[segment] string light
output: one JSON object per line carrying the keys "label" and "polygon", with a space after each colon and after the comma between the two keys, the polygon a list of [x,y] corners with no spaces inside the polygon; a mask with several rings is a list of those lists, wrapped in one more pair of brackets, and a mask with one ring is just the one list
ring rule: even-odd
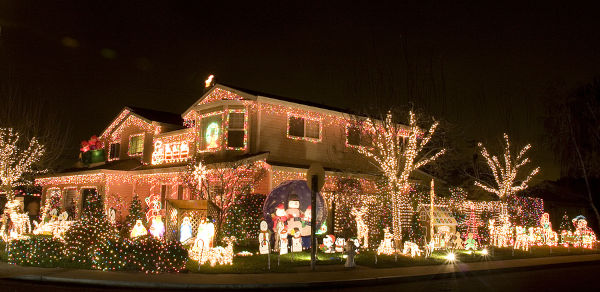
{"label": "string light", "polygon": [[504,137],[506,144],[504,148],[504,165],[501,164],[496,156],[491,156],[481,142],[477,144],[479,145],[482,156],[486,159],[488,165],[492,171],[496,186],[495,188],[485,185],[477,180],[474,184],[477,186],[489,192],[496,194],[500,199],[526,189],[531,178],[537,174],[541,169],[537,167],[519,184],[515,186],[519,168],[530,162],[529,158],[524,158],[525,153],[531,148],[531,144],[525,145],[514,160],[511,157],[509,137],[505,132]]}
{"label": "string light", "polygon": [[387,180],[393,209],[393,222],[394,238],[397,243],[402,239],[402,225],[410,225],[410,208],[407,196],[410,188],[409,177],[413,171],[435,160],[445,153],[445,149],[441,149],[431,156],[418,158],[424,148],[432,138],[439,123],[435,121],[424,136],[420,137],[421,130],[417,125],[415,114],[409,111],[408,138],[406,142],[403,135],[399,134],[400,130],[407,128],[394,122],[391,112],[388,112],[384,121],[373,121],[367,118],[363,125],[367,132],[372,134],[373,148],[356,148],[359,153],[374,160],[375,164],[383,173]]}

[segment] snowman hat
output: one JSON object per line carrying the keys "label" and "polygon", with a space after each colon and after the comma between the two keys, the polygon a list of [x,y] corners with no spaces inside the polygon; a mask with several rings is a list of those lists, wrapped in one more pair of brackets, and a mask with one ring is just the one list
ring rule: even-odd
{"label": "snowman hat", "polygon": [[289,195],[288,200],[289,201],[299,201],[299,198],[297,194],[293,193]]}

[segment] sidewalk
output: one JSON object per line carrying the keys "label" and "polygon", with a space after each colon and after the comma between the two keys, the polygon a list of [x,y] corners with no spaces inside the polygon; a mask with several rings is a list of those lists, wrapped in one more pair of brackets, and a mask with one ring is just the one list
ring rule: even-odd
{"label": "sidewalk", "polygon": [[59,268],[42,268],[17,266],[4,263],[0,263],[0,278],[37,281],[69,283],[100,286],[111,286],[145,288],[251,288],[318,287],[350,285],[373,285],[401,281],[407,281],[452,276],[452,275],[486,273],[504,271],[514,271],[522,269],[539,268],[544,266],[582,264],[589,262],[600,261],[600,253],[591,255],[564,256],[469,263],[461,263],[442,265],[378,269],[365,267],[361,267],[351,270],[339,270],[331,271],[332,267],[317,267],[317,272],[304,271],[296,273],[231,274],[202,274],[190,273],[149,275],[133,272],[107,272],[92,270],[71,270]]}

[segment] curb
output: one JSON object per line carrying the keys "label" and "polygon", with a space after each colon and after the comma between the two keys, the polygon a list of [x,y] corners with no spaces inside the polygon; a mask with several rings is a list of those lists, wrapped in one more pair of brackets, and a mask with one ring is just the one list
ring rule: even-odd
{"label": "curb", "polygon": [[471,271],[459,271],[444,273],[410,276],[396,276],[341,280],[330,281],[271,283],[266,284],[252,283],[228,284],[193,284],[154,282],[137,282],[108,280],[82,279],[35,275],[24,275],[4,278],[4,279],[52,284],[72,284],[86,286],[117,287],[124,288],[143,288],[166,289],[277,289],[286,288],[290,289],[309,288],[325,288],[357,286],[373,286],[407,282],[413,282],[427,280],[434,280],[452,278],[459,278],[502,273],[533,270],[538,270],[554,268],[570,267],[576,265],[591,265],[600,263],[600,260],[548,264],[531,266],[514,267]]}

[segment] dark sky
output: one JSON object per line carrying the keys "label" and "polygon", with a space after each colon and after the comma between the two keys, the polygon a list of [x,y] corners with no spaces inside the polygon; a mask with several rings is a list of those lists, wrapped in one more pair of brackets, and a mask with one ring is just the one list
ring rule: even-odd
{"label": "dark sky", "polygon": [[406,104],[410,101],[427,112],[459,126],[469,138],[495,143],[505,130],[514,138],[513,144],[533,143],[536,163],[543,167],[542,177],[554,178],[558,173],[549,151],[543,148],[543,117],[548,93],[551,88],[571,88],[589,81],[600,73],[600,23],[596,7],[564,1],[542,1],[536,4],[508,4],[503,1],[488,3],[456,1],[446,4],[433,1],[388,5],[361,4],[348,1],[339,6],[312,5],[304,1],[280,1],[273,5],[249,0],[240,5],[232,2],[220,7],[204,4],[178,4],[168,1],[151,3],[143,1],[60,1],[0,1],[0,51],[4,77],[8,71],[18,85],[43,93],[71,124],[74,143],[102,131],[123,106],[132,105],[180,113],[202,94],[204,78],[214,72],[218,81],[260,91],[317,102],[339,107],[360,109],[374,103]]}

